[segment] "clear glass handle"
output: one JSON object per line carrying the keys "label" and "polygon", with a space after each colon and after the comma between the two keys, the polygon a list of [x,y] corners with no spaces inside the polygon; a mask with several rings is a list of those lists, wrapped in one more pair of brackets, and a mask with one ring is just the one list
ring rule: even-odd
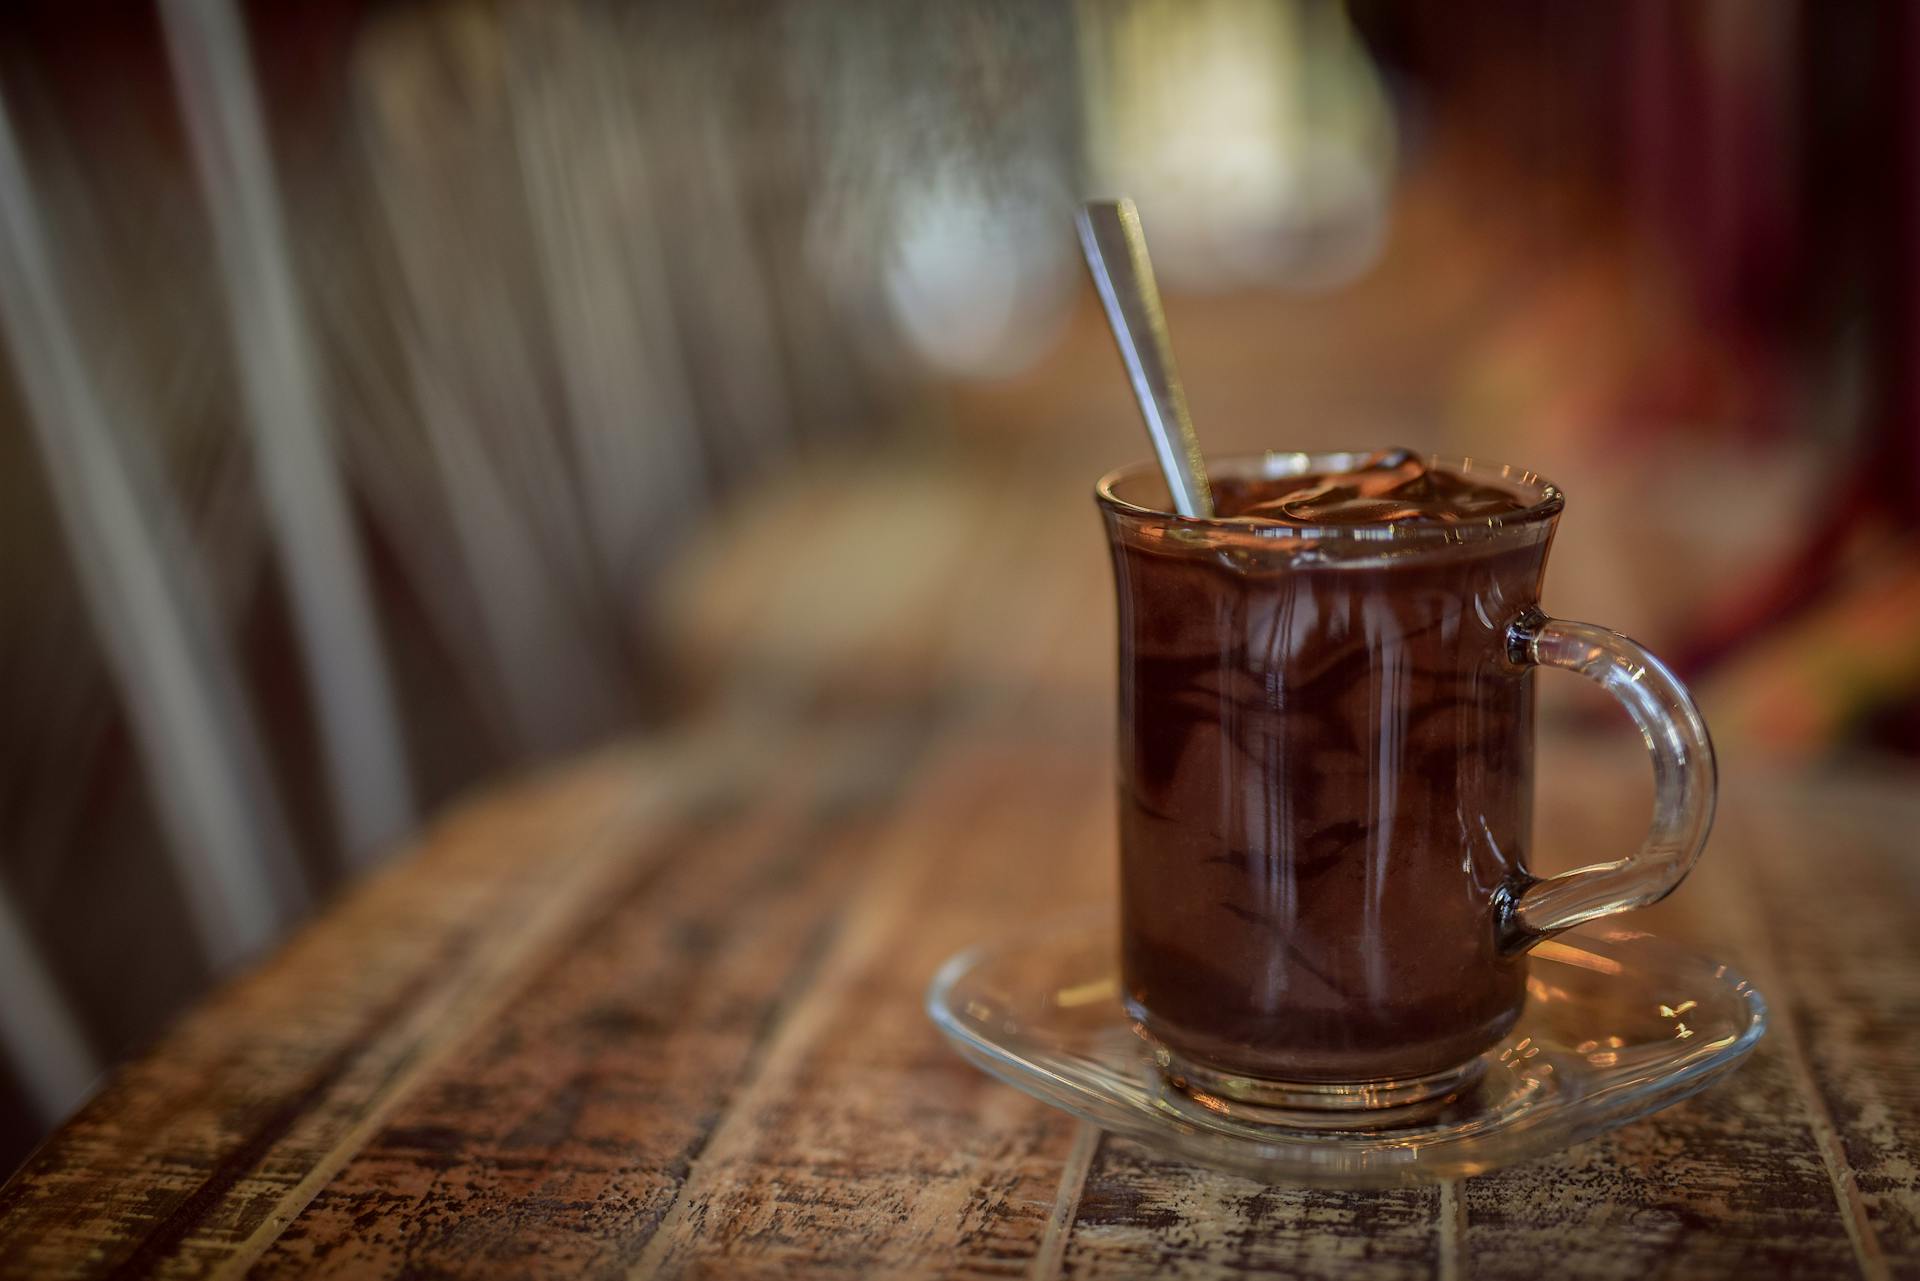
{"label": "clear glass handle", "polygon": [[1518,665],[1565,668],[1597,682],[1624,706],[1640,730],[1652,760],[1655,787],[1653,820],[1642,848],[1631,857],[1532,882],[1509,901],[1503,922],[1503,944],[1510,951],[1523,951],[1555,933],[1599,917],[1652,904],[1669,894],[1691,870],[1706,842],[1715,807],[1716,767],[1709,733],[1688,691],[1661,661],[1631,639],[1603,627],[1553,619],[1535,612],[1515,622],[1509,632],[1509,658]]}

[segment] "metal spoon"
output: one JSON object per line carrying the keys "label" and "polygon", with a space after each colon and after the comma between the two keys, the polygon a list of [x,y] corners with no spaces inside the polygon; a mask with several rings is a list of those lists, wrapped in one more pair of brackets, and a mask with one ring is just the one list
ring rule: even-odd
{"label": "metal spoon", "polygon": [[1173,498],[1176,511],[1185,517],[1211,518],[1215,512],[1204,463],[1174,361],[1167,326],[1137,210],[1130,199],[1086,202],[1076,219],[1083,250]]}

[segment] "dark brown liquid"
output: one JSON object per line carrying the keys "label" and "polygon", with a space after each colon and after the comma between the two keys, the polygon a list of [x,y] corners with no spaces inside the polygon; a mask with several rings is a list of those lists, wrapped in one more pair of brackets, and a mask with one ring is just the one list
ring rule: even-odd
{"label": "dark brown liquid", "polygon": [[1408,449],[1387,449],[1371,455],[1360,466],[1346,472],[1309,474],[1278,481],[1225,479],[1214,486],[1216,515],[1301,527],[1323,527],[1360,524],[1469,523],[1524,510],[1528,503],[1506,488],[1428,465]]}
{"label": "dark brown liquid", "polygon": [[[1537,599],[1547,538],[1522,532],[1418,553],[1367,558],[1241,558],[1158,532],[1114,531],[1121,634],[1120,745],[1124,981],[1134,1014],[1175,1053],[1209,1068],[1296,1082],[1416,1077],[1456,1066],[1496,1042],[1516,1018],[1523,997],[1524,967],[1498,950],[1496,895],[1523,877],[1531,807],[1532,710],[1529,682],[1503,662],[1507,624]],[[1363,473],[1215,486],[1220,513],[1315,527],[1365,520],[1476,522],[1526,506],[1516,495],[1390,455]]]}

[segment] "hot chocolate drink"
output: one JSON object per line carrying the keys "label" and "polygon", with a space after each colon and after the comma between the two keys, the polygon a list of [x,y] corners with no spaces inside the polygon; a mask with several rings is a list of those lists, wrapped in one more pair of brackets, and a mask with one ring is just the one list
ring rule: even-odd
{"label": "hot chocolate drink", "polygon": [[1147,520],[1108,504],[1120,616],[1120,769],[1124,986],[1130,1010],[1181,1069],[1310,1083],[1419,1078],[1457,1067],[1496,1042],[1518,1016],[1524,994],[1524,961],[1502,949],[1498,902],[1524,886],[1531,811],[1532,704],[1529,674],[1508,662],[1508,625],[1537,601],[1553,522],[1524,517],[1541,493],[1429,465],[1405,451],[1386,451],[1336,471],[1273,477],[1245,471],[1215,477],[1216,521]]}
{"label": "hot chocolate drink", "polygon": [[1484,523],[1488,518],[1524,510],[1529,502],[1505,486],[1432,466],[1407,449],[1382,450],[1359,460],[1349,470],[1273,478],[1223,477],[1214,489],[1216,515],[1307,527],[1371,523]]}

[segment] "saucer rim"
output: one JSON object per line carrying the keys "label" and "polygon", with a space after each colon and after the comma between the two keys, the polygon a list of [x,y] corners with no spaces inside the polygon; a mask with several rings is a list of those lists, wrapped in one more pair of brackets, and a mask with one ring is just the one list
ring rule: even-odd
{"label": "saucer rim", "polygon": [[[1536,1150],[1500,1153],[1496,1139],[1512,1147],[1548,1118],[1523,1113],[1471,1134],[1440,1137],[1415,1148],[1387,1143],[1364,1150],[1390,1158],[1379,1165],[1332,1167],[1311,1163],[1311,1152],[1353,1148],[1354,1133],[1287,1130],[1276,1136],[1277,1147],[1221,1128],[1204,1131],[1232,1155],[1197,1152],[1175,1141],[1189,1133],[1172,1127],[1172,1119],[1014,1054],[959,1020],[947,998],[961,979],[988,959],[1038,937],[1064,938],[1114,929],[1115,908],[1084,907],[1034,919],[959,950],[939,966],[926,990],[923,1008],[959,1056],[989,1076],[1107,1133],[1137,1141],[1182,1160],[1273,1183],[1355,1188],[1421,1185],[1474,1176],[1546,1157],[1689,1099],[1741,1065],[1764,1037],[1770,1023],[1770,1006],[1762,990],[1730,963],[1651,931],[1584,925],[1554,936],[1554,942],[1654,948],[1707,970],[1740,1000],[1746,1023],[1724,1047],[1658,1073],[1652,1082],[1619,1081],[1558,1108],[1566,1132]],[[1100,1099],[1135,1122],[1123,1128],[1077,1098]],[[1468,1159],[1473,1149],[1495,1147],[1491,1160]],[[1414,1158],[1416,1152],[1443,1154],[1439,1160]]]}

